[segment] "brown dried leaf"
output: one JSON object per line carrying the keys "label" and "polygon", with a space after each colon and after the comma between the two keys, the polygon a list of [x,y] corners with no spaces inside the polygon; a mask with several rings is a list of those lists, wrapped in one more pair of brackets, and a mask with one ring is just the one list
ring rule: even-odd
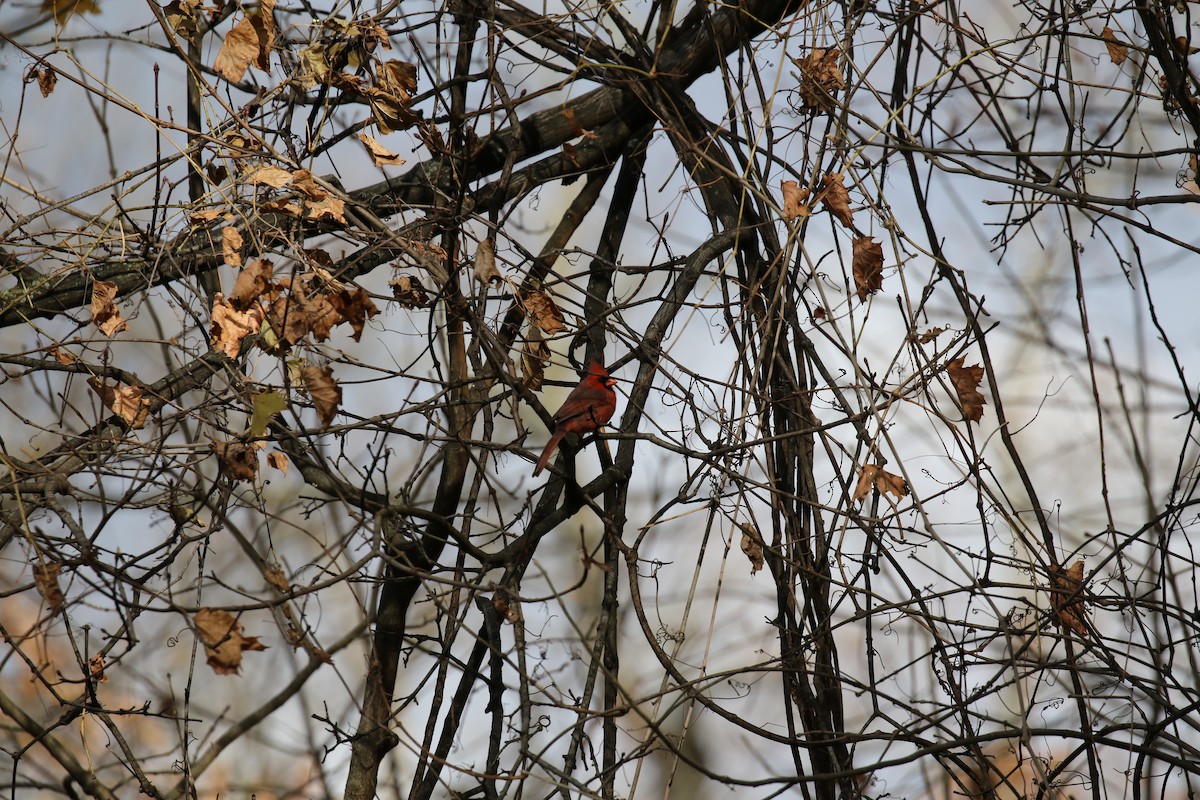
{"label": "brown dried leaf", "polygon": [[263,295],[270,295],[274,285],[271,280],[273,276],[273,263],[267,260],[259,258],[251,261],[238,275],[228,299],[235,309],[244,310],[255,304],[261,299],[272,299]]}
{"label": "brown dried leaf", "polygon": [[260,448],[259,443],[248,443],[236,441],[213,441],[212,446],[220,465],[221,472],[232,480],[239,481],[251,481],[256,478],[258,471],[258,464],[257,453]]}
{"label": "brown dried leaf", "polygon": [[561,113],[569,126],[573,135],[591,139],[595,139],[599,136],[591,131],[583,128],[576,119],[575,113],[573,108],[564,108]]}
{"label": "brown dried leaf", "polygon": [[204,645],[207,656],[207,663],[217,675],[230,675],[239,674],[244,651],[262,651],[268,648],[257,640],[257,637],[244,637],[242,625],[229,613],[218,609],[203,608],[199,610],[193,618],[193,623],[198,637]]}
{"label": "brown dried leaf", "polygon": [[278,451],[271,451],[266,454],[267,465],[279,471],[283,474],[285,477],[289,468],[290,462],[286,454]]}
{"label": "brown dried leaf", "polygon": [[934,327],[922,333],[918,338],[918,343],[925,344],[935,340],[939,335],[948,329],[944,327]]}
{"label": "brown dried leaf", "polygon": [[562,311],[558,308],[552,297],[544,292],[537,291],[527,294],[524,298],[524,306],[532,322],[542,331],[548,335],[554,335],[567,330]]}
{"label": "brown dried leaf", "polygon": [[222,249],[224,262],[233,266],[242,266],[241,250],[244,243],[243,238],[237,228],[230,226],[222,228]]}
{"label": "brown dried leaf", "polygon": [[43,68],[33,68],[27,74],[25,82],[36,81],[41,95],[45,98],[49,96],[53,91],[57,82],[57,73],[51,68],[47,66]]}
{"label": "brown dried leaf", "polygon": [[365,133],[360,133],[356,136],[365,146],[373,162],[376,167],[389,166],[399,166],[404,164],[405,160],[398,155],[390,151],[373,137]]}
{"label": "brown dried leaf", "polygon": [[336,415],[342,398],[341,389],[333,379],[331,366],[321,367],[306,365],[301,368],[301,377],[306,390],[313,402],[322,426],[328,427]]}
{"label": "brown dried leaf", "polygon": [[429,302],[429,297],[419,280],[413,276],[402,274],[389,282],[395,299],[405,306],[412,307],[426,306]]}
{"label": "brown dried leaf", "polygon": [[345,201],[332,195],[328,194],[325,198],[317,201],[311,201],[305,204],[306,218],[318,220],[328,218],[343,224],[347,222],[344,214],[345,206]]}
{"label": "brown dried leaf", "polygon": [[1128,45],[1121,41],[1110,27],[1106,26],[1102,31],[1102,38],[1104,39],[1107,52],[1112,62],[1118,66],[1124,63],[1128,57]]}
{"label": "brown dried leaf", "polygon": [[51,12],[57,25],[62,25],[71,15],[84,13],[93,14],[101,13],[98,4],[92,0],[43,0],[41,7],[41,12]]}
{"label": "brown dried leaf", "polygon": [[88,378],[88,384],[100,398],[102,403],[125,422],[132,429],[139,429],[143,427],[150,411],[149,401],[143,398],[142,388],[135,386],[109,385],[96,376]]}
{"label": "brown dried leaf", "polygon": [[519,601],[509,590],[502,586],[497,586],[494,591],[493,598],[493,606],[498,613],[508,622],[514,624],[521,619],[519,608]]}
{"label": "brown dried leaf", "polygon": [[843,183],[844,177],[841,173],[827,173],[822,178],[822,187],[820,193],[820,198],[824,206],[847,228],[853,228],[853,213],[850,207],[850,199],[848,191]]}
{"label": "brown dried leaf", "polygon": [[221,217],[226,211],[222,208],[210,208],[194,212],[188,215],[189,224],[196,225],[202,225],[213,221]]}
{"label": "brown dried leaf", "polygon": [[960,357],[947,364],[947,372],[955,389],[965,418],[974,422],[978,422],[982,416],[985,399],[978,389],[985,371],[981,365],[969,366],[964,366],[965,357]]}
{"label": "brown dried leaf", "polygon": [[489,285],[493,282],[502,282],[502,276],[496,265],[494,244],[489,237],[479,242],[474,259],[474,275],[479,282]]}
{"label": "brown dried leaf", "polygon": [[105,673],[106,662],[102,653],[97,653],[90,658],[88,664],[89,675],[94,682],[101,684],[107,684],[109,680]]}
{"label": "brown dried leaf", "polygon": [[353,341],[360,341],[365,322],[380,312],[366,291],[356,286],[347,286],[331,293],[329,299],[332,306],[344,322],[351,324]]}
{"label": "brown dried leaf", "polygon": [[190,42],[198,31],[198,21],[196,11],[202,0],[173,0],[163,8],[164,15],[169,25],[175,33],[187,41]]}
{"label": "brown dried leaf", "polygon": [[69,351],[62,349],[59,345],[55,344],[50,346],[49,351],[50,355],[53,356],[58,363],[65,366],[76,363],[79,360]]}
{"label": "brown dried leaf", "polygon": [[281,568],[277,566],[272,566],[264,572],[264,577],[268,584],[284,595],[290,594],[291,590],[291,586],[286,576]]}
{"label": "brown dried leaf", "polygon": [[292,216],[298,217],[303,214],[303,209],[295,202],[291,199],[286,197],[281,197],[269,201],[259,206],[260,211],[264,213],[285,213]]}
{"label": "brown dried leaf", "polygon": [[251,61],[257,57],[259,52],[259,34],[252,19],[247,16],[241,20],[228,32],[212,68],[229,81],[234,83],[241,82]]}
{"label": "brown dried leaf", "polygon": [[740,524],[742,533],[740,545],[743,552],[750,561],[752,568],[751,574],[754,575],[764,567],[764,550],[765,544],[758,530],[750,524]]}
{"label": "brown dried leaf", "polygon": [[857,296],[864,303],[867,297],[882,288],[883,250],[881,244],[866,236],[854,238],[853,245],[852,270]]}
{"label": "brown dried leaf", "polygon": [[281,188],[292,183],[294,177],[291,171],[272,165],[262,165],[248,171],[243,177],[243,182],[254,185],[264,185],[274,188]]}
{"label": "brown dried leaf", "polygon": [[837,48],[825,48],[817,47],[810,50],[803,58],[792,59],[801,72],[798,89],[804,106],[810,109],[826,109],[832,106],[837,96],[845,87],[845,80],[839,65],[841,53]]}
{"label": "brown dried leaf", "polygon": [[236,358],[240,351],[242,338],[260,331],[264,317],[263,309],[256,304],[243,312],[235,308],[221,293],[217,293],[214,298],[210,331],[210,336],[214,346],[220,349],[231,359]]}
{"label": "brown dried leaf", "polygon": [[1086,606],[1083,597],[1085,590],[1083,580],[1084,562],[1079,560],[1065,570],[1057,565],[1051,565],[1049,570],[1051,579],[1051,596],[1056,618],[1063,627],[1072,631],[1085,638],[1088,634],[1086,623]]}
{"label": "brown dried leaf", "polygon": [[418,121],[418,117],[411,111],[411,100],[417,84],[415,65],[395,60],[390,60],[380,65],[377,70],[377,86],[361,88],[360,92],[368,99],[376,124],[382,135],[411,127]]}
{"label": "brown dried leaf", "polygon": [[93,322],[106,336],[110,337],[127,329],[128,325],[119,312],[114,303],[118,288],[116,284],[97,280],[93,282],[93,290],[91,300],[91,309],[93,316]]}
{"label": "brown dried leaf", "polygon": [[33,562],[33,573],[35,586],[38,592],[46,603],[52,615],[59,613],[65,605],[65,599],[58,582],[61,571],[61,565],[53,561]]}
{"label": "brown dried leaf", "polygon": [[899,499],[909,494],[909,488],[903,478],[886,471],[882,466],[874,464],[868,464],[861,467],[860,475],[852,495],[852,500],[857,501],[865,499],[873,488],[883,494],[892,494]]}
{"label": "brown dried leaf", "polygon": [[551,353],[543,338],[540,330],[534,325],[530,325],[527,330],[526,344],[522,351],[522,381],[525,386],[534,391],[540,390],[543,384],[545,367],[549,364]]}
{"label": "brown dried leaf", "polygon": [[276,0],[259,0],[259,12],[250,16],[253,25],[257,36],[258,47],[255,60],[255,66],[260,70],[266,72],[270,70],[269,58],[275,35],[275,26],[273,12]]}
{"label": "brown dried leaf", "polygon": [[811,216],[813,210],[805,203],[810,193],[807,188],[801,188],[796,181],[788,180],[782,182],[783,210],[783,217],[785,221],[792,221],[798,218]]}

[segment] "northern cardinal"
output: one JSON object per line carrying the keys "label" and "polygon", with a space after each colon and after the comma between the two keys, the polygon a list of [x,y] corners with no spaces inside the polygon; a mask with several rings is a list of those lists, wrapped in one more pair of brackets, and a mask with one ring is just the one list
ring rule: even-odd
{"label": "northern cardinal", "polygon": [[533,472],[533,477],[540,474],[565,436],[572,433],[579,434],[595,431],[610,420],[614,413],[616,404],[616,394],[612,387],[616,382],[601,363],[593,360],[588,367],[588,372],[570,394],[554,416],[555,429]]}

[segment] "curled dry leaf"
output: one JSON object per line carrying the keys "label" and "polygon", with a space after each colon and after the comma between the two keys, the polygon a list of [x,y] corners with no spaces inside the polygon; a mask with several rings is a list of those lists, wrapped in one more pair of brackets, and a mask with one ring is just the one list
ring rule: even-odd
{"label": "curled dry leaf", "polygon": [[269,295],[272,288],[273,266],[272,262],[262,258],[252,260],[238,275],[228,299],[231,305],[238,310],[245,310],[261,299],[270,299]]}
{"label": "curled dry leaf", "polygon": [[390,151],[373,137],[365,133],[360,133],[356,136],[364,145],[373,162],[376,167],[389,166],[401,166],[406,161],[397,154]]}
{"label": "curled dry leaf", "polygon": [[241,252],[244,242],[242,235],[237,228],[230,226],[222,228],[222,246],[223,258],[225,263],[233,266],[242,266],[242,259]]}
{"label": "curled dry leaf", "polygon": [[278,451],[270,451],[267,455],[267,465],[279,471],[282,475],[286,476],[289,468],[290,462],[286,454]]}
{"label": "curled dry leaf", "polygon": [[857,297],[864,303],[867,297],[882,288],[883,251],[881,244],[866,236],[854,238],[852,253],[852,271]]}
{"label": "curled dry leaf", "polygon": [[56,85],[57,81],[57,73],[51,68],[47,66],[43,68],[34,68],[27,73],[26,82],[35,81],[43,98],[49,97]]}
{"label": "curled dry leaf", "polygon": [[922,333],[918,338],[918,342],[921,344],[926,344],[935,340],[939,335],[948,329],[944,327],[934,327]]}
{"label": "curled dry leaf", "polygon": [[574,136],[580,136],[589,139],[594,139],[599,138],[597,134],[589,130],[583,128],[576,119],[574,108],[564,108],[561,112],[571,131]]}
{"label": "curled dry leaf", "polygon": [[1128,45],[1121,41],[1116,35],[1111,27],[1106,26],[1102,31],[1102,37],[1105,43],[1108,55],[1113,63],[1118,66],[1122,64],[1127,60],[1128,54]]}
{"label": "curled dry leaf", "polygon": [[197,8],[202,0],[173,0],[162,9],[168,24],[174,32],[186,41],[191,41],[198,31]]}
{"label": "curled dry leaf", "polygon": [[342,397],[341,389],[333,378],[331,366],[321,367],[306,365],[301,368],[301,377],[306,390],[313,402],[322,426],[328,427],[336,415],[338,411]]}
{"label": "curled dry leaf", "polygon": [[243,626],[229,613],[219,609],[201,608],[193,618],[196,633],[205,648],[208,664],[218,676],[239,674],[244,651],[262,651],[268,648],[255,637],[243,636]]}
{"label": "curled dry leaf", "polygon": [[527,330],[526,343],[522,351],[522,383],[528,388],[534,391],[540,390],[544,380],[544,371],[551,358],[551,352],[542,337],[541,330],[531,324]]}
{"label": "curled dry leaf", "polygon": [[214,452],[217,456],[222,474],[236,481],[252,481],[257,477],[258,469],[257,451],[262,447],[262,443],[248,443],[236,441],[213,441],[212,446]]}
{"label": "curled dry leaf", "polygon": [[373,87],[363,87],[358,91],[368,98],[375,122],[382,135],[412,127],[419,119],[411,110],[412,95],[417,86],[415,65],[396,60],[388,60],[377,68],[378,83]]}
{"label": "curled dry leaf", "polygon": [[798,218],[811,216],[812,212],[811,207],[807,205],[806,201],[810,193],[807,188],[801,188],[796,181],[788,180],[782,182],[783,210],[783,217],[785,221],[792,221]]}
{"label": "curled dry leaf", "polygon": [[132,429],[139,429],[143,427],[150,411],[150,403],[142,395],[142,389],[137,386],[109,385],[96,376],[88,378],[88,384],[97,394],[103,404],[119,417]]}
{"label": "curled dry leaf", "polygon": [[1066,569],[1052,564],[1049,570],[1051,579],[1051,595],[1055,616],[1063,628],[1070,630],[1082,637],[1086,637],[1088,633],[1086,622],[1086,606],[1082,595],[1085,589],[1083,580],[1084,562],[1080,559]]}
{"label": "curled dry leaf", "polygon": [[751,574],[755,574],[764,567],[764,549],[765,545],[760,533],[756,528],[748,524],[740,524],[742,533],[740,545],[743,552],[750,562],[752,567]]}
{"label": "curled dry leaf", "polygon": [[283,570],[278,566],[273,566],[264,571],[264,577],[268,584],[284,595],[290,594],[291,590],[291,586]]}
{"label": "curled dry leaf", "polygon": [[259,0],[259,13],[246,15],[227,34],[213,66],[214,70],[231,82],[240,82],[251,63],[264,72],[269,70],[269,55],[275,32],[273,14],[274,0]]}
{"label": "curled dry leaf", "polygon": [[254,168],[245,173],[242,179],[245,183],[253,185],[262,185],[274,188],[281,188],[292,183],[293,179],[293,173],[286,169],[271,165],[262,165]]}
{"label": "curled dry leaf", "polygon": [[981,419],[985,400],[984,396],[978,390],[985,371],[981,365],[969,366],[964,366],[965,357],[960,357],[947,364],[947,372],[956,391],[959,403],[967,420],[977,422]]}
{"label": "curled dry leaf", "polygon": [[544,292],[536,291],[524,295],[524,306],[531,320],[540,330],[549,335],[555,335],[566,330],[563,314],[554,301],[552,297]]}
{"label": "curled dry leaf", "polygon": [[53,561],[42,561],[33,563],[33,573],[35,586],[38,592],[46,603],[52,615],[56,614],[64,608],[65,600],[58,581],[61,570],[61,565]]}
{"label": "curled dry leaf", "polygon": [[56,344],[49,347],[49,352],[59,364],[66,366],[76,363],[78,359],[69,351],[62,348]]}
{"label": "curled dry leaf", "polygon": [[366,291],[357,286],[348,285],[330,293],[329,297],[330,303],[340,318],[339,322],[348,322],[352,330],[352,337],[355,342],[360,341],[366,321],[380,312]]}
{"label": "curled dry leaf", "polygon": [[255,304],[243,312],[236,309],[220,292],[214,296],[214,302],[210,327],[210,336],[214,347],[221,349],[231,360],[239,355],[243,337],[260,332],[264,317],[263,309]]}
{"label": "curled dry leaf", "polygon": [[418,279],[409,275],[403,274],[389,282],[393,293],[393,297],[403,305],[409,307],[418,307],[427,305],[429,301],[428,295]]}
{"label": "curled dry leaf", "polygon": [[474,275],[479,282],[489,285],[493,282],[502,282],[502,277],[496,265],[494,245],[491,239],[487,238],[479,242],[474,259]]}
{"label": "curled dry leaf", "polygon": [[91,309],[93,316],[93,322],[106,336],[110,337],[127,329],[128,325],[119,312],[115,305],[115,299],[118,289],[117,285],[109,282],[97,280],[93,282],[93,289],[91,301]]}
{"label": "curled dry leaf", "polygon": [[804,57],[792,60],[799,69],[801,74],[798,90],[805,107],[809,109],[827,109],[832,106],[837,96],[845,87],[845,80],[839,65],[841,52],[836,48],[812,48]]}
{"label": "curled dry leaf", "polygon": [[860,475],[852,495],[853,501],[861,501],[868,496],[873,487],[882,494],[894,494],[897,500],[909,494],[909,488],[903,478],[886,471],[881,465],[867,464],[861,468]]}
{"label": "curled dry leaf", "polygon": [[828,173],[822,177],[822,187],[820,191],[820,198],[824,206],[847,228],[853,228],[853,213],[850,206],[850,199],[848,191],[843,183],[844,176],[840,173]]}
{"label": "curled dry leaf", "polygon": [[88,664],[89,675],[94,682],[101,684],[107,684],[109,680],[105,673],[106,662],[102,653],[97,653],[90,658]]}

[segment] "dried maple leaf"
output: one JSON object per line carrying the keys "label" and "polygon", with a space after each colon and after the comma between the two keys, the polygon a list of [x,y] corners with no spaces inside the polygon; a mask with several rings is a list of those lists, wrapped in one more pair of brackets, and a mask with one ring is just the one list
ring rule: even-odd
{"label": "dried maple leaf", "polygon": [[810,206],[805,203],[811,191],[806,188],[801,188],[796,181],[788,180],[782,182],[783,210],[783,217],[785,221],[792,221],[798,218],[811,216],[812,211]]}
{"label": "dried maple leaf", "polygon": [[139,429],[143,427],[150,411],[150,402],[142,397],[142,389],[137,386],[109,385],[96,376],[88,378],[88,384],[97,394],[105,405],[126,423],[132,429]]}
{"label": "dried maple leaf", "polygon": [[106,336],[111,337],[128,328],[128,324],[121,316],[114,302],[118,289],[117,284],[96,280],[93,284],[93,288],[91,300],[91,309],[93,316],[93,322]]}
{"label": "dried maple leaf", "polygon": [[268,648],[256,638],[244,636],[242,625],[229,613],[218,609],[202,608],[193,616],[193,623],[198,637],[205,647],[208,664],[218,676],[239,674],[244,651],[262,651]]}
{"label": "dried maple leaf", "polygon": [[865,302],[867,297],[882,288],[883,250],[881,244],[866,236],[854,238],[852,252],[852,272],[855,285],[856,294],[860,301]]}
{"label": "dried maple leaf", "polygon": [[502,282],[502,277],[496,265],[494,245],[491,239],[487,238],[479,242],[474,259],[474,275],[479,282],[489,285],[493,282]]}
{"label": "dried maple leaf", "polygon": [[860,475],[852,495],[853,501],[859,501],[865,499],[873,488],[881,493],[894,495],[899,499],[909,494],[909,488],[903,478],[886,471],[881,465],[867,464],[861,468]]}
{"label": "dried maple leaf", "polygon": [[845,227],[849,228],[853,227],[853,213],[850,207],[850,199],[848,191],[843,183],[844,177],[841,173],[827,173],[822,178],[822,187],[820,191],[820,198],[823,204]]}
{"label": "dried maple leaf", "polygon": [[965,357],[960,357],[947,364],[947,372],[954,387],[965,418],[974,422],[978,422],[982,416],[985,399],[978,389],[984,374],[984,369],[981,365],[969,366],[964,366]]}
{"label": "dried maple leaf", "polygon": [[332,377],[332,367],[319,367],[305,364],[300,370],[302,380],[306,390],[313,402],[322,426],[328,427],[336,415],[342,398],[341,388]]}
{"label": "dried maple leaf", "polygon": [[52,615],[59,613],[64,606],[65,599],[58,582],[61,571],[61,565],[53,560],[33,563],[33,573],[35,586],[38,592],[46,603]]}
{"label": "dried maple leaf", "polygon": [[405,160],[398,155],[390,151],[369,134],[360,133],[356,136],[364,145],[373,162],[376,167],[389,166],[399,166],[404,164]]}
{"label": "dried maple leaf", "polygon": [[259,443],[248,443],[236,441],[215,441],[211,444],[218,459],[222,473],[234,481],[251,481],[256,478],[258,471],[258,462],[257,453],[260,448]]}
{"label": "dried maple leaf", "polygon": [[1088,631],[1086,624],[1086,606],[1083,598],[1084,586],[1083,580],[1084,562],[1079,560],[1065,570],[1057,565],[1051,565],[1049,569],[1051,581],[1051,597],[1056,618],[1061,625],[1083,637],[1087,637]]}
{"label": "dried maple leaf", "polygon": [[556,304],[551,296],[543,292],[537,291],[526,294],[523,300],[525,308],[531,320],[540,330],[549,335],[555,335],[566,330],[563,314]]}
{"label": "dried maple leaf", "polygon": [[748,524],[740,524],[742,534],[740,544],[741,549],[750,562],[752,567],[751,574],[754,575],[764,567],[764,549],[765,545],[761,535],[756,528]]}
{"label": "dried maple leaf", "polygon": [[1106,46],[1107,52],[1111,60],[1114,64],[1119,66],[1127,60],[1128,54],[1128,45],[1123,42],[1119,39],[1111,28],[1106,26],[1103,30],[1101,34]]}

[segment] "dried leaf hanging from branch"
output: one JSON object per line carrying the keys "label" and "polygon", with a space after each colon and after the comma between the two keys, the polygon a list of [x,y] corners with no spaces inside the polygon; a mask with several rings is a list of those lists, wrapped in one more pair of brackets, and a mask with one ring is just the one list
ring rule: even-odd
{"label": "dried leaf hanging from branch", "polygon": [[984,369],[981,365],[969,366],[964,366],[965,357],[960,357],[947,364],[947,372],[956,391],[959,403],[966,419],[977,423],[982,416],[985,399],[978,389],[984,374]]}

